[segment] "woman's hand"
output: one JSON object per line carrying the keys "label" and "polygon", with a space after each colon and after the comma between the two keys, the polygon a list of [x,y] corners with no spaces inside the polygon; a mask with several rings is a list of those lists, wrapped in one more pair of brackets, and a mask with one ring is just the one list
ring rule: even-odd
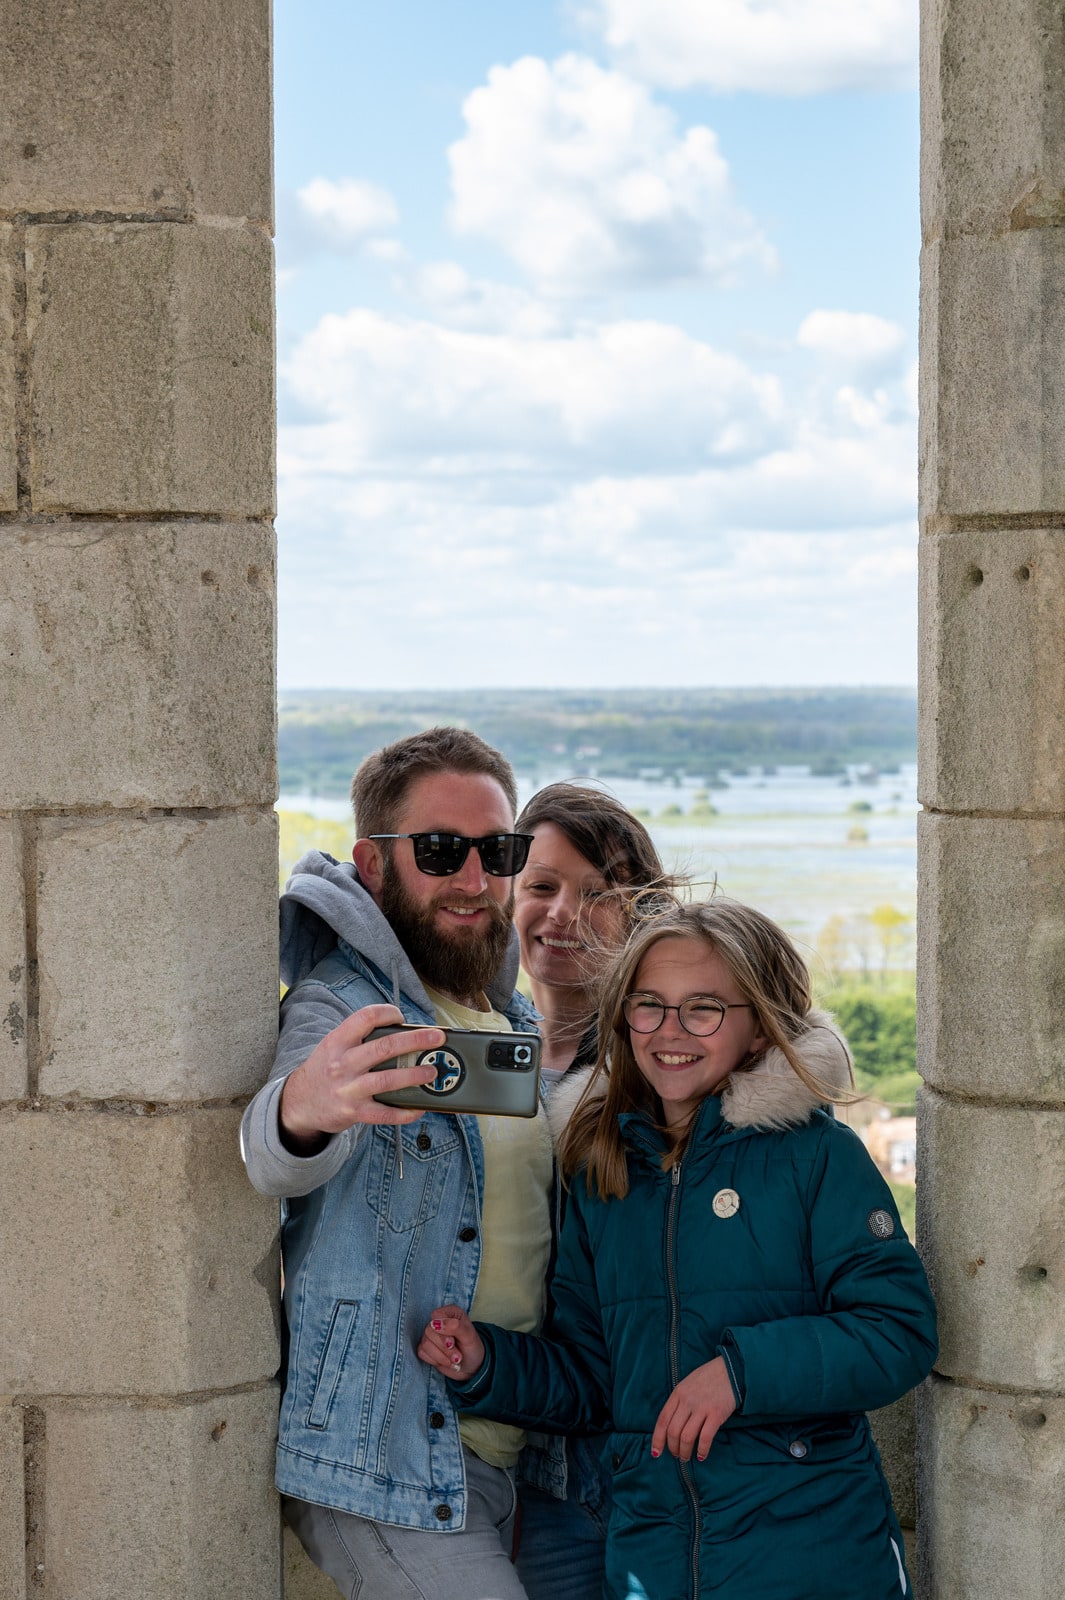
{"label": "woman's hand", "polygon": [[418,1357],[445,1376],[461,1381],[466,1381],[475,1376],[485,1360],[485,1349],[482,1341],[466,1312],[457,1306],[451,1305],[434,1310],[425,1329],[417,1350]]}
{"label": "woman's hand", "polygon": [[660,1456],[664,1446],[681,1461],[690,1461],[694,1447],[699,1461],[705,1460],[717,1430],[736,1409],[736,1401],[723,1358],[719,1356],[694,1370],[676,1386],[658,1417],[651,1442],[651,1456]]}

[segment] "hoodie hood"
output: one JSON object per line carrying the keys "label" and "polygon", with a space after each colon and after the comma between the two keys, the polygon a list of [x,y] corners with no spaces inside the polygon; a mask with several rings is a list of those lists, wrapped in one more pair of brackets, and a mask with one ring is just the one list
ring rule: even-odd
{"label": "hoodie hood", "polygon": [[[778,1130],[804,1123],[831,1096],[852,1086],[850,1053],[844,1037],[829,1013],[811,1010],[806,1019],[807,1025],[792,1045],[800,1061],[825,1092],[822,1096],[810,1090],[793,1070],[781,1050],[771,1046],[749,1069],[732,1072],[721,1094],[721,1118],[736,1129]],[[593,1075],[593,1066],[567,1072],[552,1089],[547,1100],[547,1112],[555,1142],[560,1138]],[[607,1084],[602,1076],[591,1091],[593,1098],[603,1098]]]}
{"label": "hoodie hood", "polygon": [[[280,968],[282,981],[289,989],[304,978],[343,941],[387,976],[397,979],[401,991],[430,1014],[433,1007],[421,982],[383,913],[361,882],[353,862],[339,862],[324,852],[312,850],[297,861],[280,902]],[[512,930],[507,952],[499,970],[485,990],[494,1008],[502,1011],[511,1001],[519,969],[519,946],[516,932]]]}

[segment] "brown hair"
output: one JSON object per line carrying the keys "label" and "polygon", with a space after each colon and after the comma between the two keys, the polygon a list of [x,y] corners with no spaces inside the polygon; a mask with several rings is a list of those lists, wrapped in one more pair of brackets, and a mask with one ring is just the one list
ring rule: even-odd
{"label": "brown hair", "polygon": [[371,754],[361,763],[351,782],[351,799],[358,838],[392,831],[412,785],[426,775],[441,773],[457,773],[489,776],[501,786],[513,812],[517,805],[517,791],[513,770],[505,757],[470,730],[447,726],[430,728],[397,741]]}
{"label": "brown hair", "polygon": [[558,827],[578,853],[600,872],[610,887],[661,888],[671,883],[646,826],[615,797],[604,791],[567,782],[556,782],[540,790],[523,808],[516,825],[519,832],[534,833],[537,827],[549,823]]}
{"label": "brown hair", "polygon": [[[804,1030],[812,1002],[808,969],[786,932],[764,914],[739,902],[716,896],[709,901],[680,905],[640,921],[604,979],[599,1017],[599,1051],[593,1073],[562,1138],[559,1155],[566,1175],[585,1167],[589,1189],[604,1198],[624,1196],[628,1191],[626,1148],[617,1122],[620,1115],[631,1110],[644,1113],[657,1125],[662,1124],[661,1103],[638,1069],[622,1007],[644,955],[663,937],[699,939],[723,960],[744,999],[752,1006],[757,1032],[778,1048],[801,1081],[822,1101],[846,1098],[827,1089],[802,1065],[793,1043]],[[689,1131],[663,1156],[666,1169],[681,1159]],[[605,1078],[605,1097],[600,1093]]]}

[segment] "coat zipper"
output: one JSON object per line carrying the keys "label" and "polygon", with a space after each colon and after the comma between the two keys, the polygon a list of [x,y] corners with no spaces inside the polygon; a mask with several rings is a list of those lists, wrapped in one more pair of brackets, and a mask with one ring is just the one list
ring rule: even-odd
{"label": "coat zipper", "polygon": [[[682,1162],[677,1162],[672,1169],[671,1190],[667,1214],[667,1278],[670,1300],[670,1362],[672,1385],[676,1387],[682,1376],[679,1369],[679,1336],[680,1302],[677,1286],[676,1263],[676,1219],[679,1201]],[[697,1598],[700,1592],[700,1546],[701,1518],[698,1494],[692,1477],[690,1463],[680,1462],[679,1467],[682,1481],[691,1505],[693,1530],[691,1554],[691,1565],[693,1581],[692,1594]]]}

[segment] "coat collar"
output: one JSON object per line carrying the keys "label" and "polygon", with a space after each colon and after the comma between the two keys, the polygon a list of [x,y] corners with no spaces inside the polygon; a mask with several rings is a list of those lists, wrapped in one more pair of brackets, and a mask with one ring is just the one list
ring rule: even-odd
{"label": "coat collar", "polygon": [[792,1069],[782,1051],[773,1046],[762,1054],[750,1069],[733,1071],[721,1095],[722,1117],[736,1129],[777,1130],[806,1123],[816,1110],[852,1083],[850,1052],[843,1036],[829,1013],[811,1010],[806,1019],[806,1027],[793,1043],[795,1054],[822,1092],[812,1091]]}

